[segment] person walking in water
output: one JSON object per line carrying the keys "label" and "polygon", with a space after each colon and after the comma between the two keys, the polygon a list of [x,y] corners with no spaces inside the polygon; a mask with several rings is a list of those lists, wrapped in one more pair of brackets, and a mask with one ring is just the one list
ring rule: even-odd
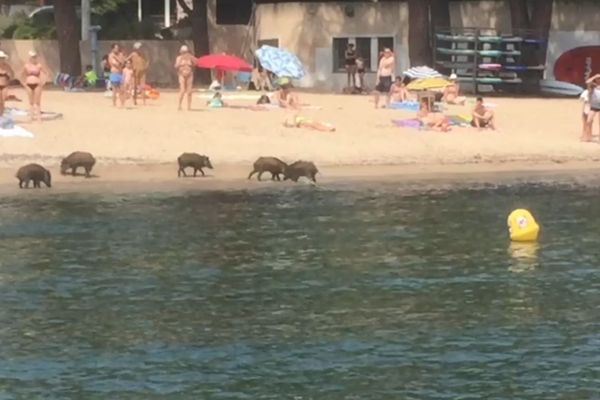
{"label": "person walking in water", "polygon": [[44,68],[40,62],[36,51],[32,50],[29,53],[29,59],[25,64],[22,71],[22,83],[27,93],[30,106],[30,116],[32,120],[36,119],[41,122],[41,102],[43,87],[47,80],[48,75]]}
{"label": "person walking in water", "polygon": [[14,72],[13,70],[7,61],[8,57],[7,54],[0,50],[0,117],[2,117],[4,113],[5,109],[5,102],[7,94],[7,89],[12,78],[14,78]]}
{"label": "person walking in water", "polygon": [[375,96],[374,100],[375,104],[375,108],[379,108],[379,103],[380,95],[383,94],[387,97],[386,104],[389,107],[390,97],[390,93],[393,77],[395,74],[395,59],[391,49],[385,48],[382,56],[379,62],[376,79]]}
{"label": "person walking in water", "polygon": [[124,103],[124,97],[122,85],[122,72],[124,65],[124,58],[119,45],[115,43],[111,46],[111,51],[108,57],[108,63],[110,67],[110,71],[109,78],[113,92],[112,97],[113,102],[113,106],[117,107],[117,98],[119,98],[120,106],[122,107]]}
{"label": "person walking in water", "polygon": [[143,51],[141,50],[142,46],[142,42],[136,42],[133,47],[133,51],[129,55],[125,61],[131,61],[133,72],[133,84],[134,88],[133,95],[133,104],[137,106],[137,97],[138,91],[141,92],[142,102],[145,106],[146,102],[145,85],[146,87],[146,73],[149,67],[149,63],[145,56]]}
{"label": "person walking in water", "polygon": [[191,110],[192,93],[194,77],[193,70],[196,63],[196,59],[190,52],[188,46],[182,45],[179,51],[179,54],[176,59],[174,67],[177,71],[179,83],[179,97],[178,110],[182,109],[183,98],[187,96],[187,110]]}

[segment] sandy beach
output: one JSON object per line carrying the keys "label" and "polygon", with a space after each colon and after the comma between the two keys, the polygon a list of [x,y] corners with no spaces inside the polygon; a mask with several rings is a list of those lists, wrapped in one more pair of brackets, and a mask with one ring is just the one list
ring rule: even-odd
{"label": "sandy beach", "polygon": [[[325,133],[296,128],[285,128],[281,123],[293,114],[285,110],[255,111],[240,109],[207,109],[204,100],[195,95],[193,112],[176,111],[176,92],[163,91],[159,100],[149,100],[146,106],[116,110],[102,93],[69,93],[49,90],[44,96],[43,110],[63,113],[61,120],[19,124],[34,134],[34,138],[0,138],[0,184],[14,184],[15,169],[28,162],[37,162],[52,169],[56,183],[67,177],[58,177],[58,165],[61,158],[75,150],[91,151],[99,161],[94,172],[102,178],[89,180],[84,185],[99,185],[103,182],[167,182],[176,178],[175,160],[184,150],[209,155],[215,168],[203,182],[230,182],[245,179],[252,163],[257,157],[271,155],[290,162],[299,159],[313,160],[326,180],[344,177],[381,178],[408,174],[434,177],[443,174],[562,170],[586,170],[600,168],[600,144],[580,142],[580,102],[576,99],[521,99],[493,98],[499,131],[481,131],[471,128],[454,128],[449,134],[393,126],[392,119],[412,118],[415,112],[374,108],[371,97],[302,93],[302,101],[318,108],[303,110],[300,115],[335,124],[337,132]],[[447,106],[446,115],[469,114],[468,106]],[[225,98],[232,105],[251,105],[253,100],[229,99]],[[201,180],[180,180],[179,185],[188,185]],[[25,92],[12,90],[19,98],[25,98]],[[9,106],[25,107],[25,103],[9,103]]]}

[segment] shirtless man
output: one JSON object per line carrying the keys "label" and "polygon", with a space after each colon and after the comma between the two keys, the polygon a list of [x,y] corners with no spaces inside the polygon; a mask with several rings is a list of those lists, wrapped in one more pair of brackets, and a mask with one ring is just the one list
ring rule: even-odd
{"label": "shirtless man", "polygon": [[386,105],[389,106],[390,98],[390,91],[393,77],[395,74],[395,59],[390,48],[384,48],[383,55],[379,62],[379,66],[377,72],[375,92],[375,108],[379,108],[379,99],[381,94],[386,94]]}
{"label": "shirtless man", "polygon": [[460,87],[457,81],[457,74],[451,74],[449,78],[452,83],[445,87],[443,94],[442,100],[448,104],[460,105],[464,105],[467,99],[463,96],[460,96]]}
{"label": "shirtless man", "polygon": [[196,64],[196,59],[190,52],[188,46],[182,45],[180,49],[179,54],[176,59],[174,66],[177,71],[180,89],[179,94],[178,110],[182,109],[183,98],[187,95],[187,110],[191,110],[192,91],[194,78],[193,69]]}
{"label": "shirtless man", "polygon": [[483,103],[483,99],[481,97],[477,97],[474,109],[473,107],[471,125],[480,129],[487,127],[492,128],[490,129],[495,130],[494,112],[486,108]]}
{"label": "shirtless man", "polygon": [[408,92],[404,84],[401,76],[397,76],[395,81],[390,90],[390,96],[392,101],[397,102],[402,102],[408,100]]}
{"label": "shirtless man", "polygon": [[145,92],[146,78],[146,73],[149,66],[149,63],[141,49],[143,43],[139,42],[136,42],[133,47],[134,49],[127,58],[126,61],[130,60],[132,64],[134,82],[133,101],[134,105],[137,105],[137,97],[138,91],[141,91],[143,104],[146,105],[146,96]]}
{"label": "shirtless man", "polygon": [[117,102],[117,96],[119,99],[121,107],[123,106],[124,102],[124,95],[122,87],[122,71],[124,64],[124,58],[119,45],[115,43],[111,47],[111,51],[108,57],[108,63],[110,67],[110,71],[109,78],[113,92],[112,96],[113,104],[116,108]]}

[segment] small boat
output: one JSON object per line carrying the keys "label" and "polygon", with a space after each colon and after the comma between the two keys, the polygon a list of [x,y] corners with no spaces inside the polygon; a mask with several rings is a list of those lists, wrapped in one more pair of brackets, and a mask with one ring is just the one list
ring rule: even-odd
{"label": "small boat", "polygon": [[577,85],[567,82],[552,80],[543,80],[539,81],[539,90],[544,93],[557,95],[568,96],[578,96],[582,93],[584,89]]}

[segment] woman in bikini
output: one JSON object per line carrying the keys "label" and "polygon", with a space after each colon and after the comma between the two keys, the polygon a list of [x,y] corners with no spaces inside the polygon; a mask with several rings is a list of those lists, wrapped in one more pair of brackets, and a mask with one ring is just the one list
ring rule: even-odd
{"label": "woman in bikini", "polygon": [[42,92],[48,75],[39,60],[36,52],[32,50],[29,53],[29,59],[25,64],[23,68],[22,75],[25,90],[26,90],[31,108],[31,120],[36,119],[41,122],[41,102]]}
{"label": "woman in bikini", "polygon": [[191,109],[192,92],[194,76],[193,69],[196,63],[196,59],[190,52],[188,46],[184,45],[180,48],[179,54],[176,59],[174,67],[177,70],[180,90],[179,93],[178,111],[182,109],[182,103],[185,96],[187,96],[187,110]]}
{"label": "woman in bikini", "polygon": [[290,128],[306,128],[326,132],[333,132],[336,130],[334,126],[330,124],[317,121],[304,117],[297,115],[296,114],[292,120],[288,119],[284,122],[284,126]]}
{"label": "woman in bikini", "polygon": [[10,81],[14,76],[14,72],[10,66],[7,61],[8,56],[4,52],[0,50],[0,117],[2,117],[4,113],[5,109],[5,100],[7,96],[7,89],[9,85]]}

